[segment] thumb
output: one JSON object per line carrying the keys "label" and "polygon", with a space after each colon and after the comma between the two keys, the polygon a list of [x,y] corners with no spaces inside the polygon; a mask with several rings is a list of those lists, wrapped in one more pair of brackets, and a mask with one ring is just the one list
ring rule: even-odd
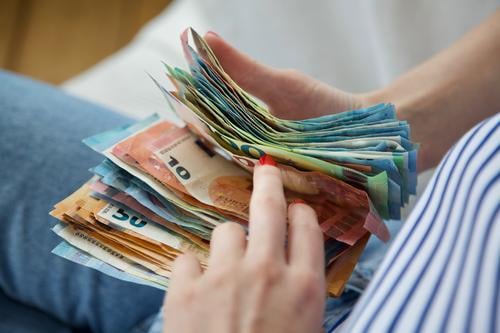
{"label": "thumb", "polygon": [[260,63],[233,47],[214,32],[208,32],[204,38],[216,55],[222,66],[232,79],[242,88],[265,102],[268,102],[273,99],[273,92],[280,79],[279,72],[275,69]]}

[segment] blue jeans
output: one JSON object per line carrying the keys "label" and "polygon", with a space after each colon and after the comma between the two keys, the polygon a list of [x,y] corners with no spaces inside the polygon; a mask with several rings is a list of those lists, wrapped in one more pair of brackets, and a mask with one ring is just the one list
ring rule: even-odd
{"label": "blue jeans", "polygon": [[[131,121],[101,107],[71,97],[56,89],[0,71],[0,280],[0,332],[7,332],[99,332],[108,333],[129,332],[159,310],[164,293],[156,289],[120,281],[100,273],[64,260],[50,253],[59,241],[49,228],[57,222],[47,214],[54,204],[69,194],[90,177],[89,168],[97,164],[102,158],[81,143],[82,138]],[[25,314],[21,322],[14,320],[23,310]],[[30,320],[34,326],[28,328]]]}

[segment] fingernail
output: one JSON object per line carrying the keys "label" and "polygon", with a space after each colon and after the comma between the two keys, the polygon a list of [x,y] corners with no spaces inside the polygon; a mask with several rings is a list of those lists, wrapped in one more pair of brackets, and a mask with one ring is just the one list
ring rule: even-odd
{"label": "fingernail", "polygon": [[295,200],[294,198],[291,202],[291,204],[306,204],[306,203],[303,199],[297,198]]}
{"label": "fingernail", "polygon": [[207,34],[208,35],[212,35],[212,36],[220,38],[220,36],[216,33],[212,31],[208,31]]}
{"label": "fingernail", "polygon": [[274,160],[270,155],[265,154],[259,158],[259,163],[262,167],[263,165],[276,166],[276,162]]}

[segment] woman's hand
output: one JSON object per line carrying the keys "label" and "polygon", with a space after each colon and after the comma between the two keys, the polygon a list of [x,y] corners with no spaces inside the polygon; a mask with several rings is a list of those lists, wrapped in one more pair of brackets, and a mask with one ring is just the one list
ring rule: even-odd
{"label": "woman's hand", "polygon": [[211,245],[211,253],[207,270],[203,274],[196,258],[188,254],[179,257],[175,262],[169,291],[165,307],[165,323],[164,332],[171,333],[203,332],[208,333],[228,333],[249,332],[270,333],[319,332],[322,324],[325,294],[323,236],[312,208],[300,202],[286,206],[280,173],[270,158],[265,156],[254,172],[254,187],[250,207],[249,237],[247,242],[244,229],[236,223],[224,223],[214,230]]}
{"label": "woman's hand", "polygon": [[339,90],[299,72],[294,70],[287,70],[275,69],[261,64],[234,48],[213,32],[209,32],[204,37],[217,56],[224,69],[241,87],[267,104],[274,115],[286,119],[303,119],[351,110],[368,106],[363,97],[352,94]]}

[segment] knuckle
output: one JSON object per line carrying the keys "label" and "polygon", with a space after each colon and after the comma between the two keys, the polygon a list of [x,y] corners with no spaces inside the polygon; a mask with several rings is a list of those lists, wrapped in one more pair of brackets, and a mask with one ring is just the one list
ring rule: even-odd
{"label": "knuckle", "polygon": [[279,169],[277,167],[261,166],[259,169],[258,173],[258,177],[262,184],[265,185],[272,183],[273,181],[277,181],[281,179],[281,173]]}
{"label": "knuckle", "polygon": [[310,216],[311,216],[312,220],[315,220],[316,223],[317,217],[316,211],[310,206],[311,205],[305,204],[303,205],[299,205],[299,206],[304,212],[306,214]]}
{"label": "knuckle", "polygon": [[324,278],[318,274],[311,271],[306,270],[302,270],[294,273],[294,279],[295,289],[299,294],[302,301],[315,301],[322,298],[325,293]]}
{"label": "knuckle", "polygon": [[250,273],[254,278],[257,283],[262,284],[269,287],[273,285],[278,282],[282,278],[283,274],[282,270],[279,266],[271,260],[267,258],[263,258],[261,259],[255,260],[251,263],[250,268]]}
{"label": "knuckle", "polygon": [[320,232],[321,230],[318,221],[317,215],[314,209],[310,206],[306,204],[300,204],[298,205],[291,205],[291,222],[297,225],[304,227],[310,228],[311,231],[316,231]]}
{"label": "knuckle", "polygon": [[198,289],[194,286],[187,288],[177,288],[176,292],[167,293],[166,298],[166,303],[178,308],[189,308],[193,306],[195,302],[198,297]]}
{"label": "knuckle", "polygon": [[311,218],[312,219],[317,219],[317,215],[315,210],[309,205],[306,203],[302,204],[297,204],[291,205],[291,207],[294,213],[299,215],[302,216],[307,216]]}
{"label": "knuckle", "polygon": [[283,196],[274,196],[268,192],[264,192],[256,195],[252,198],[252,205],[256,207],[266,207],[266,210],[281,212],[282,211],[286,211],[286,204],[285,200]]}
{"label": "knuckle", "polygon": [[305,219],[299,223],[300,227],[303,232],[308,234],[308,235],[316,238],[323,237],[323,233],[317,221]]}
{"label": "knuckle", "polygon": [[263,274],[265,272],[269,269],[273,269],[271,268],[275,265],[274,264],[271,259],[270,259],[266,257],[261,257],[263,258],[257,258],[252,260],[249,266],[250,266],[253,272],[257,275]]}
{"label": "knuckle", "polygon": [[214,272],[208,276],[207,277],[207,283],[209,284],[209,288],[214,290],[218,290],[222,288],[227,285],[228,281],[228,278],[231,276],[229,271],[224,270],[220,270],[216,272]]}
{"label": "knuckle", "polygon": [[219,225],[214,229],[212,237],[218,237],[226,235],[244,234],[245,232],[242,226],[234,222],[226,222]]}
{"label": "knuckle", "polygon": [[184,265],[189,264],[194,260],[196,260],[196,259],[193,254],[189,253],[190,252],[185,252],[177,257],[174,261],[173,268],[173,270],[178,270],[179,268],[180,267]]}
{"label": "knuckle", "polygon": [[286,209],[286,203],[284,197],[279,197],[268,195],[266,195],[262,197],[265,201],[265,204],[269,206],[272,209],[283,211]]}

